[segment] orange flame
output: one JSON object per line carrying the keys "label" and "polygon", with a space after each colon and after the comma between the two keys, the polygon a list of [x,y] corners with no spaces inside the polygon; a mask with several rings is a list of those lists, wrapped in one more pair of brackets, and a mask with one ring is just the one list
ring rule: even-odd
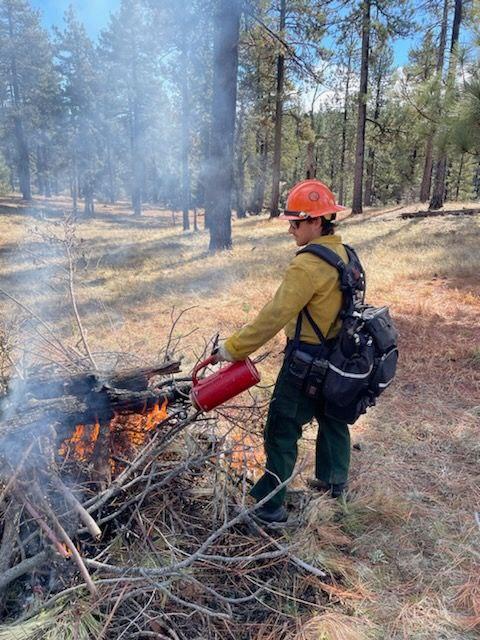
{"label": "orange flame", "polygon": [[229,459],[229,463],[232,469],[240,474],[246,470],[249,475],[256,475],[264,468],[265,462],[265,457],[261,441],[250,434],[235,429],[231,435],[231,454]]}
{"label": "orange flame", "polygon": [[[168,401],[165,399],[160,407],[158,402],[145,414],[118,414],[113,417],[108,426],[108,445],[110,449],[110,465],[114,473],[118,466],[117,458],[128,459],[134,451],[145,443],[150,433],[160,423],[168,417],[167,407]],[[59,454],[65,458],[71,457],[78,461],[89,462],[94,454],[96,444],[100,433],[101,427],[98,421],[91,425],[78,424],[75,428],[74,433],[63,441],[59,448]]]}

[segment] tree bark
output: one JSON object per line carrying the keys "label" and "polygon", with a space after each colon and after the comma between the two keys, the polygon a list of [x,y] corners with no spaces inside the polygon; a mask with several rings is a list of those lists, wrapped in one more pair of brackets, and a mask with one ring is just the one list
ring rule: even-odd
{"label": "tree bark", "polygon": [[458,201],[460,188],[461,181],[462,177],[464,162],[464,153],[462,153],[461,156],[460,160],[460,164],[456,182],[455,196],[455,200]]}
{"label": "tree bark", "polygon": [[252,193],[249,211],[255,215],[260,214],[263,210],[265,194],[267,165],[268,163],[268,149],[267,132],[257,131],[257,141],[258,151],[257,155],[258,165]]}
{"label": "tree bark", "polygon": [[[277,59],[277,72],[276,95],[274,142],[274,148],[272,172],[272,189],[270,211],[270,217],[275,217],[279,215],[279,195],[280,173],[282,127],[283,105],[284,81],[285,57],[282,49],[280,49]],[[285,30],[286,12],[286,0],[281,0],[280,9],[280,36],[283,40]]]}
{"label": "tree bark", "polygon": [[132,83],[133,95],[130,112],[130,124],[132,164],[132,207],[135,216],[141,216],[142,212],[143,162],[143,158],[141,153],[140,134],[140,104],[139,99],[137,46],[136,42],[133,42],[133,52],[131,62]]}
{"label": "tree bark", "polygon": [[210,251],[229,249],[232,245],[231,230],[231,205],[233,181],[233,150],[237,87],[238,55],[238,47],[241,7],[240,0],[220,0],[215,16],[214,23],[213,96],[211,126],[209,177],[207,184],[207,204],[208,226],[210,234]]}
{"label": "tree bark", "polygon": [[94,217],[94,192],[93,185],[89,176],[84,176],[83,190],[84,202],[84,213],[85,217]]}
{"label": "tree bark", "polygon": [[368,83],[369,57],[370,21],[371,4],[371,0],[364,0],[362,4],[362,46],[361,63],[360,86],[358,100],[358,110],[355,163],[354,176],[354,185],[352,203],[352,214],[362,213],[363,174],[365,143],[366,117]]}
{"label": "tree bark", "polygon": [[243,140],[244,122],[245,110],[243,102],[240,105],[236,136],[236,151],[237,167],[235,184],[236,188],[236,202],[237,218],[242,219],[246,217],[246,213],[244,193],[245,185],[245,161],[243,151]]}
{"label": "tree bark", "polygon": [[[457,52],[460,27],[462,16],[462,0],[455,0],[455,6],[451,37],[450,56],[446,84],[445,96],[444,101],[445,107],[442,111],[448,108],[451,96],[455,89],[455,75],[457,64]],[[435,177],[432,197],[429,204],[429,210],[435,210],[443,207],[445,200],[447,157],[446,148],[441,148],[436,164]]]}
{"label": "tree bark", "polygon": [[8,2],[8,20],[9,34],[12,45],[11,49],[12,53],[10,60],[10,78],[11,90],[14,106],[14,114],[13,118],[17,156],[17,169],[19,180],[20,189],[23,199],[27,200],[31,200],[30,160],[29,154],[29,150],[25,134],[23,121],[21,114],[21,107],[20,80],[18,75],[16,58],[14,53],[15,49],[13,45],[14,39],[14,31],[12,5]]}
{"label": "tree bark", "polygon": [[106,156],[107,166],[108,190],[108,198],[111,205],[115,204],[116,198],[115,177],[113,167],[112,152],[110,136],[110,132],[107,132]]}
{"label": "tree bark", "polygon": [[[366,170],[365,193],[364,202],[365,206],[372,206],[375,162],[375,149],[372,143],[369,146]],[[381,106],[381,88],[383,77],[382,69],[379,67],[376,86],[375,105],[373,118],[375,122],[378,122]]]}
{"label": "tree bark", "polygon": [[190,209],[191,193],[191,184],[189,158],[190,118],[190,102],[188,82],[189,54],[189,27],[187,15],[187,5],[186,0],[182,0],[181,9],[183,16],[181,34],[181,41],[180,45],[183,71],[180,74],[182,109],[181,134],[181,155],[182,177],[182,198],[183,230],[186,231],[190,229],[189,213]]}
{"label": "tree bark", "polygon": [[475,198],[478,199],[480,198],[480,158],[479,160],[474,174],[473,181],[473,186],[474,190]]}
{"label": "tree bark", "polygon": [[71,189],[72,205],[73,213],[76,214],[78,209],[78,180],[77,159],[76,148],[73,149],[72,166]]}
{"label": "tree bark", "polygon": [[[430,196],[433,165],[433,145],[435,134],[435,127],[433,127],[427,138],[425,150],[425,159],[420,191],[420,202],[426,202]],[[436,73],[438,80],[439,86],[437,90],[440,92],[440,88],[443,72],[448,22],[448,18],[449,0],[444,0],[438,52],[436,68]]]}
{"label": "tree bark", "polygon": [[340,159],[340,177],[338,203],[343,205],[345,200],[344,186],[345,182],[345,169],[346,147],[346,139],[348,119],[348,107],[349,91],[351,71],[352,61],[352,53],[350,48],[348,52],[347,73],[345,88],[342,122],[342,139]]}
{"label": "tree bark", "polygon": [[431,186],[431,182],[433,163],[433,132],[428,137],[426,142],[424,166],[420,190],[420,201],[425,202],[429,199],[430,195]]}

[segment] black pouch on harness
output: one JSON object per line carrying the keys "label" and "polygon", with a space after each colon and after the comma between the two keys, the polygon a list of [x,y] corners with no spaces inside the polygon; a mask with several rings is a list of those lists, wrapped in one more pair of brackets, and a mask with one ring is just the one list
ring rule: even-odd
{"label": "black pouch on harness", "polygon": [[359,344],[355,353],[349,356],[345,355],[340,343],[332,351],[328,364],[328,371],[324,381],[323,394],[325,399],[341,407],[345,407],[361,394],[368,389],[370,379],[374,366],[374,348],[371,340],[365,340],[363,344]]}
{"label": "black pouch on harness", "polygon": [[315,358],[312,363],[306,382],[304,390],[304,394],[308,397],[314,399],[318,399],[321,397],[324,380],[327,373],[329,364],[328,361],[322,358]]}
{"label": "black pouch on harness", "polygon": [[313,360],[313,356],[304,352],[299,349],[294,349],[289,356],[288,372],[289,370],[289,380],[292,385],[300,391],[304,391],[305,384],[310,371]]}
{"label": "black pouch on harness", "polygon": [[288,357],[288,364],[289,380],[292,385],[306,396],[313,399],[318,399],[322,392],[323,382],[328,369],[328,361],[323,358],[310,354],[300,349],[294,349]]}

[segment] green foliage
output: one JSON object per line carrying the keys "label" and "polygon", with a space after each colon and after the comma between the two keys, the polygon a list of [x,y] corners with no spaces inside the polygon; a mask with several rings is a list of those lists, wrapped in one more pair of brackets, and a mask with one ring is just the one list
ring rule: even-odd
{"label": "green foliage", "polygon": [[[18,188],[22,162],[29,165],[34,192],[48,196],[57,193],[111,202],[131,198],[133,211],[139,212],[143,202],[181,210],[184,196],[182,165],[187,155],[190,204],[203,207],[209,156],[212,92],[213,18],[218,0],[180,1],[122,0],[96,43],[91,40],[72,8],[66,12],[63,26],[50,37],[40,26],[40,15],[24,0],[0,0],[0,141],[5,166],[0,171],[4,190],[10,187],[10,175]],[[358,79],[360,71],[360,3],[322,3],[311,0],[287,0],[286,31],[278,33],[279,2],[271,0],[253,0],[245,5],[240,33],[234,174],[236,183],[234,206],[257,214],[269,200],[271,190],[277,53],[285,53],[285,80],[280,185],[283,196],[295,181],[314,173],[350,202],[355,154]],[[460,49],[455,74],[437,73],[439,31],[443,2],[429,3],[422,15],[422,34],[402,69],[393,68],[392,42],[411,31],[413,2],[383,0],[372,5],[372,14],[364,182],[368,185],[373,206],[418,197],[428,141],[434,140],[434,149],[448,149],[450,167],[447,188],[449,197],[471,196],[477,165],[473,154],[479,154],[477,51]],[[478,43],[478,6],[468,4],[462,29],[472,28],[472,43]],[[11,62],[17,71],[16,91]]]}
{"label": "green foliage", "polygon": [[471,152],[480,155],[480,74],[477,72],[470,81],[466,84],[457,104],[454,108],[451,116],[449,130],[452,142],[463,152]]}

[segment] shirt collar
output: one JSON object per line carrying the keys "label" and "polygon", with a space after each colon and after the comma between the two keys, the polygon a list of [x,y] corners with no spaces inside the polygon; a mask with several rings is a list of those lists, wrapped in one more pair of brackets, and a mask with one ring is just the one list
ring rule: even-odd
{"label": "shirt collar", "polygon": [[312,240],[309,244],[324,244],[328,245],[330,244],[335,245],[340,244],[342,243],[340,235],[334,234],[335,235],[319,236],[313,239]]}

